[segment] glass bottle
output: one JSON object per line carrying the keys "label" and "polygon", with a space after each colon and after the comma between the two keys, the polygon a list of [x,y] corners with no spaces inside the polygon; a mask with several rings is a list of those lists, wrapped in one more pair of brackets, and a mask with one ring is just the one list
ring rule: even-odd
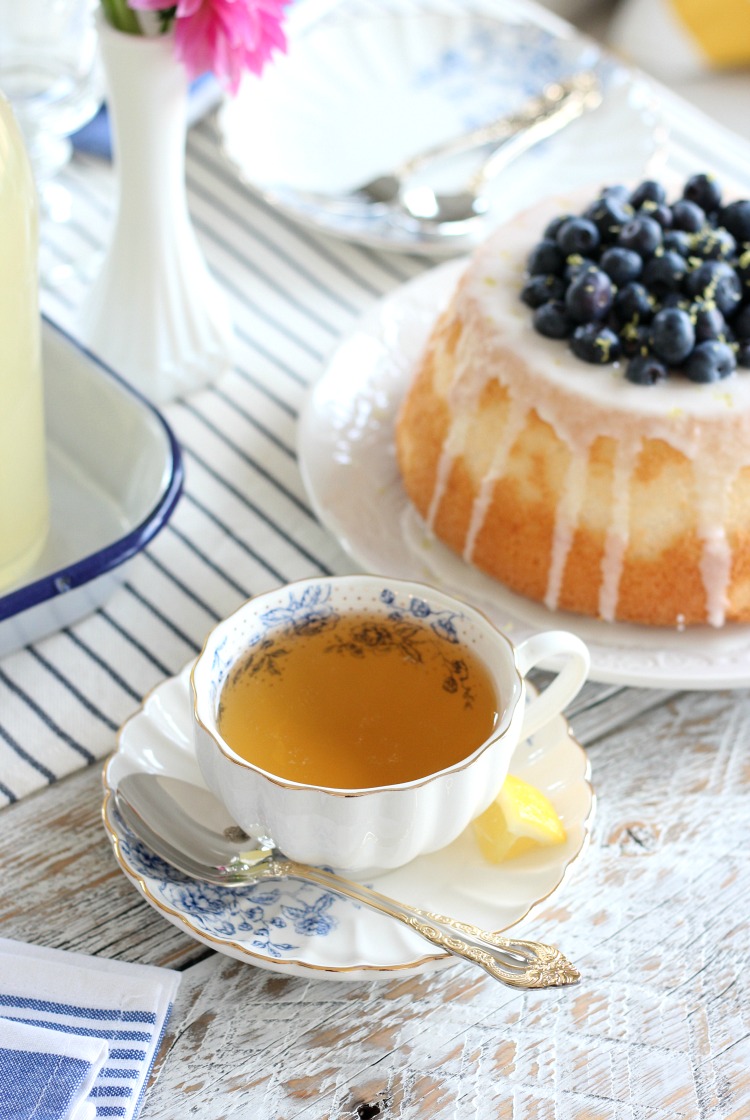
{"label": "glass bottle", "polygon": [[40,323],[38,293],[38,213],[36,192],[29,160],[9,102],[0,93],[0,592],[19,582],[41,553],[47,533],[49,508],[46,477]]}

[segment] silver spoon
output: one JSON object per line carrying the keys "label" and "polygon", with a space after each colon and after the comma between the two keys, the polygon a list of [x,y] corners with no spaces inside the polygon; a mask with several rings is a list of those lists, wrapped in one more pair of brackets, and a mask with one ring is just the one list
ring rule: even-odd
{"label": "silver spoon", "polygon": [[[598,106],[602,101],[597,77],[592,71],[585,71],[546,86],[541,93],[529,99],[518,111],[417,153],[392,170],[339,195],[295,189],[291,194],[304,204],[343,214],[361,213],[364,209],[377,216],[437,225],[464,222],[485,212],[489,204],[479,193],[501,169],[537,143],[561,129],[588,109]],[[407,188],[408,180],[426,166],[491,145],[496,145],[493,153],[463,190],[453,195],[439,195],[424,187]]]}
{"label": "silver spoon", "polygon": [[428,186],[418,185],[401,190],[399,201],[401,208],[423,228],[427,226],[442,234],[464,235],[466,223],[485,216],[490,207],[490,200],[487,195],[487,187],[509,164],[542,140],[559,131],[588,110],[596,108],[601,104],[602,96],[592,75],[581,75],[577,87],[561,98],[558,107],[539,117],[532,126],[518,132],[495,150],[471,177],[463,189],[452,193],[439,193]]}
{"label": "silver spoon", "polygon": [[[494,978],[511,987],[525,989],[567,985],[578,981],[580,974],[555,946],[507,937],[443,916],[408,906],[328,871],[289,860],[267,838],[251,839],[227,815],[220,803],[207,791],[174,778],[140,772],[123,778],[111,795],[121,823],[158,856],[190,878],[228,887],[244,887],[260,880],[290,877],[309,881],[398,920],[437,947],[482,967]],[[202,807],[217,824],[216,830],[193,820],[178,802],[186,796],[202,798]]]}

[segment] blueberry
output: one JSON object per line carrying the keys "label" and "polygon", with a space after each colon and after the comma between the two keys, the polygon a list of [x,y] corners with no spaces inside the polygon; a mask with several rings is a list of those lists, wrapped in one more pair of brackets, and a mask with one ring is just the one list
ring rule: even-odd
{"label": "blueberry", "polygon": [[639,210],[639,214],[647,216],[658,222],[664,232],[668,230],[672,227],[673,220],[671,208],[665,204],[658,204],[654,202],[646,201]]}
{"label": "blueberry", "polygon": [[660,308],[678,308],[689,312],[693,306],[689,298],[680,292],[666,292],[659,301]]}
{"label": "blueberry", "polygon": [[605,250],[600,259],[600,267],[608,274],[616,286],[621,287],[638,278],[643,268],[642,258],[636,252],[620,247],[614,246]]}
{"label": "blueberry", "polygon": [[743,287],[750,288],[750,246],[745,245],[735,264],[735,271]]}
{"label": "blueberry", "polygon": [[618,237],[618,244],[639,253],[643,257],[650,257],[662,243],[662,228],[654,219],[644,215],[637,215],[623,226]]}
{"label": "blueberry", "polygon": [[554,240],[559,229],[565,221],[574,216],[570,214],[564,214],[556,217],[551,220],[546,227],[543,234],[543,238]]}
{"label": "blueberry", "polygon": [[733,351],[727,344],[713,340],[700,342],[694,349],[685,363],[684,372],[689,379],[696,382],[707,383],[720,380],[730,375],[736,367],[736,360]]}
{"label": "blueberry", "polygon": [[635,282],[631,282],[620,289],[615,295],[613,303],[613,312],[616,320],[622,325],[628,322],[644,323],[650,321],[654,312],[654,299],[642,284]]}
{"label": "blueberry", "polygon": [[576,356],[587,362],[594,364],[604,364],[615,361],[620,355],[620,343],[618,337],[612,330],[597,323],[587,323],[576,327],[571,340],[571,348]]}
{"label": "blueberry", "polygon": [[675,202],[672,206],[673,229],[692,233],[700,231],[706,223],[706,217],[705,212],[698,204],[687,199],[683,199]]}
{"label": "blueberry", "polygon": [[672,229],[665,233],[663,239],[663,247],[665,251],[672,251],[677,252],[686,259],[691,255],[692,236],[685,231]]}
{"label": "blueberry", "polygon": [[571,282],[584,272],[595,270],[599,267],[593,259],[581,256],[580,254],[573,254],[567,258],[564,273],[564,278],[567,282]]}
{"label": "blueberry", "polygon": [[612,305],[614,293],[612,283],[607,274],[600,270],[590,270],[580,274],[569,286],[565,295],[565,301],[568,314],[575,322],[587,322],[604,318]]}
{"label": "blueberry", "polygon": [[659,255],[653,256],[646,264],[643,271],[642,282],[651,293],[659,299],[668,293],[678,291],[688,271],[688,264],[684,257],[674,251],[666,251]]}
{"label": "blueberry", "polygon": [[559,300],[552,300],[539,306],[533,313],[533,324],[537,332],[548,338],[559,339],[567,338],[571,332],[573,326],[567,314],[564,301]]}
{"label": "blueberry", "polygon": [[717,307],[703,305],[695,305],[692,314],[694,321],[696,342],[712,340],[726,341],[728,336],[728,328],[724,317]]}
{"label": "blueberry", "polygon": [[670,366],[678,366],[689,356],[695,344],[695,334],[693,325],[687,312],[676,308],[665,308],[656,313],[652,321],[650,332],[650,343],[653,353]]}
{"label": "blueberry", "polygon": [[735,311],[741,299],[742,289],[740,278],[730,265],[721,261],[707,261],[688,274],[684,283],[684,288],[687,294],[702,301],[714,303],[727,319]]}
{"label": "blueberry", "polygon": [[521,299],[530,308],[534,309],[551,300],[562,299],[565,292],[565,284],[561,278],[554,276],[547,276],[537,275],[529,278],[523,287],[521,293]]}
{"label": "blueberry", "polygon": [[640,385],[653,385],[666,379],[668,375],[667,367],[652,354],[636,354],[628,363],[625,373],[626,378],[633,383]]}
{"label": "blueberry", "polygon": [[527,261],[527,269],[531,275],[548,275],[552,274],[561,275],[565,264],[565,257],[554,240],[545,238],[532,249]]}
{"label": "blueberry", "polygon": [[620,340],[622,353],[627,357],[648,353],[650,327],[646,324],[638,324],[632,321],[625,324],[618,332]]}
{"label": "blueberry", "polygon": [[750,200],[741,200],[730,203],[720,211],[720,223],[740,242],[750,241]]}
{"label": "blueberry", "polygon": [[737,347],[736,360],[738,365],[744,368],[750,368],[750,340],[741,340]]}
{"label": "blueberry", "polygon": [[556,236],[557,243],[565,256],[576,254],[585,256],[598,248],[600,237],[596,226],[590,221],[584,218],[570,218],[560,226]]}
{"label": "blueberry", "polygon": [[705,259],[727,259],[732,257],[736,254],[737,244],[732,234],[722,227],[716,228],[707,227],[693,238],[692,249],[694,254]]}
{"label": "blueberry", "polygon": [[631,193],[629,200],[632,206],[636,209],[640,208],[646,202],[652,202],[659,204],[666,202],[666,192],[664,187],[657,180],[649,179],[640,183]]}
{"label": "blueberry", "polygon": [[611,244],[615,242],[623,225],[630,221],[634,215],[633,208],[623,199],[615,195],[598,198],[584,211],[584,217],[595,225],[598,231],[601,241],[606,244]]}
{"label": "blueberry", "polygon": [[692,176],[687,180],[683,192],[683,197],[698,204],[707,214],[718,210],[721,205],[721,190],[714,176],[706,173],[700,173]]}
{"label": "blueberry", "polygon": [[743,340],[750,339],[750,305],[745,305],[736,315],[733,320],[733,329],[735,334],[738,339]]}

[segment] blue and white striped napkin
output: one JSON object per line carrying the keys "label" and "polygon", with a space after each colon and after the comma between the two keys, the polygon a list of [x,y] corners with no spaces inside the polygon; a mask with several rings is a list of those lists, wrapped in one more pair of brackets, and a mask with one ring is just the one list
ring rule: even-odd
{"label": "blue and white striped napkin", "polygon": [[154,1062],[180,979],[172,970],[102,959],[0,939],[0,1117],[7,1120],[94,1120],[107,1117],[131,1120],[138,1114],[150,1070]]}

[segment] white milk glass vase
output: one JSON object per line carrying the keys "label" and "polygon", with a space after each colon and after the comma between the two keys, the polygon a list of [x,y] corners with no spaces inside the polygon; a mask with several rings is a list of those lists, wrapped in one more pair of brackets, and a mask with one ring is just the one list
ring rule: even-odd
{"label": "white milk glass vase", "polygon": [[207,386],[231,366],[232,330],[226,299],[209,272],[189,216],[185,185],[185,151],[188,78],[182,63],[175,57],[172,36],[147,37],[120,32],[98,14],[99,39],[107,89],[118,190],[118,206],[110,242],[102,266],[83,305],[79,321],[81,337],[93,351],[158,406]]}

